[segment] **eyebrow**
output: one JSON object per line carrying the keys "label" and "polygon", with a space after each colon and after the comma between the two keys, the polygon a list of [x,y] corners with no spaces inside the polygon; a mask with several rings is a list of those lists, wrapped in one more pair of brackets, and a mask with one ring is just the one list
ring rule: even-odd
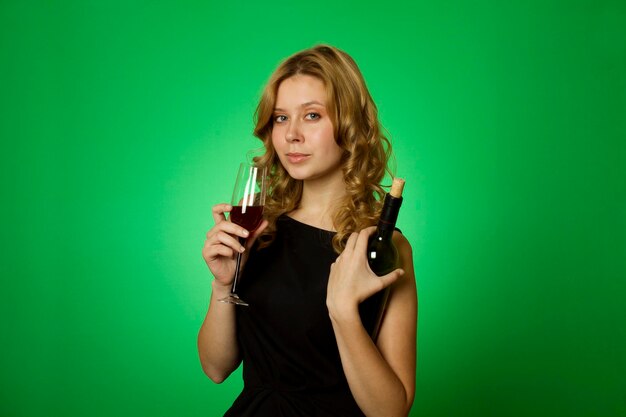
{"label": "eyebrow", "polygon": [[[325,106],[323,103],[316,101],[310,101],[302,104],[298,107],[305,108],[312,105],[317,105],[322,107],[326,107]],[[286,110],[277,107],[273,109],[276,113],[276,111],[284,112]]]}

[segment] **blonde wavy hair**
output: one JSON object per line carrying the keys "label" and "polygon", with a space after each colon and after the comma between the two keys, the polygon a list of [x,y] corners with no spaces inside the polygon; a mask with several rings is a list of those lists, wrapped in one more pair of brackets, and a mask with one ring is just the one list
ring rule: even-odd
{"label": "blonde wavy hair", "polygon": [[270,224],[259,238],[260,248],[269,245],[276,234],[276,218],[297,208],[302,194],[302,181],[291,178],[280,162],[272,143],[273,115],[279,86],[284,80],[297,75],[306,75],[315,77],[323,82],[327,93],[327,108],[333,125],[335,141],[343,150],[342,167],[347,194],[333,217],[333,224],[337,232],[333,239],[333,248],[338,254],[342,251],[349,235],[377,222],[385,192],[381,185],[385,173],[389,171],[387,165],[391,152],[390,142],[384,134],[378,119],[378,110],[368,90],[364,79],[356,63],[347,53],[328,45],[319,45],[290,56],[280,64],[268,81],[256,110],[254,135],[263,142],[265,154],[254,158],[255,163],[269,168],[269,191],[264,210],[264,216]]}

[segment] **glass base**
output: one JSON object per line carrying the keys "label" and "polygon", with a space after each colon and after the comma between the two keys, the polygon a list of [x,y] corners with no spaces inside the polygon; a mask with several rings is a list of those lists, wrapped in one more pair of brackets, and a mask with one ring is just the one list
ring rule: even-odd
{"label": "glass base", "polygon": [[232,304],[244,306],[248,306],[250,305],[241,299],[240,299],[238,295],[232,292],[229,296],[218,300],[219,301],[223,303],[227,303]]}

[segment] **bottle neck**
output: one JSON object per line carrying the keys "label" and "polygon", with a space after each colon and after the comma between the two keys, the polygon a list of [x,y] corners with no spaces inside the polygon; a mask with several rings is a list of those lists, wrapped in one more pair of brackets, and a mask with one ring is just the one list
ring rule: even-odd
{"label": "bottle neck", "polygon": [[387,194],[385,198],[383,206],[377,228],[379,236],[384,239],[390,239],[394,230],[402,201],[402,197],[397,198]]}

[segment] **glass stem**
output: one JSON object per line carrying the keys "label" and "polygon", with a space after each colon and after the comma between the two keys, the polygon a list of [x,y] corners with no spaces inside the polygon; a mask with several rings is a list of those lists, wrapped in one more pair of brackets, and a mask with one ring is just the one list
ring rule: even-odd
{"label": "glass stem", "polygon": [[[236,295],[236,289],[239,276],[240,272],[240,266],[242,253],[238,251],[236,261],[236,266],[231,293]],[[239,241],[242,246],[245,246],[246,239],[244,238],[238,237]]]}

